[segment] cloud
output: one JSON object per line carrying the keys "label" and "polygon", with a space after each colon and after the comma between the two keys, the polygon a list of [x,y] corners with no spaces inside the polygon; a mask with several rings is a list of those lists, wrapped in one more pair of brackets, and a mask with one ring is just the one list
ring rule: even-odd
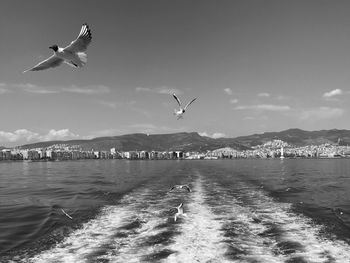
{"label": "cloud", "polygon": [[224,91],[226,94],[231,95],[233,94],[233,91],[229,88],[225,88]]}
{"label": "cloud", "polygon": [[11,132],[0,131],[0,142],[3,143],[20,141],[24,141],[28,142],[32,140],[35,140],[39,138],[39,134],[37,133],[35,133],[25,129],[18,129],[17,131]]}
{"label": "cloud", "polygon": [[76,139],[80,138],[80,136],[69,131],[69,129],[63,129],[59,130],[51,129],[46,135],[42,136],[40,136],[41,140],[45,141],[58,140],[65,140]]}
{"label": "cloud", "polygon": [[62,88],[62,91],[66,92],[82,94],[88,95],[99,94],[103,94],[108,93],[110,92],[110,88],[106,86],[102,85],[93,86],[81,87],[79,87],[74,85],[70,87],[66,87]]}
{"label": "cloud", "polygon": [[146,92],[162,94],[182,94],[182,91],[178,89],[174,88],[170,88],[165,86],[156,88],[141,87],[137,87],[134,89],[138,92]]}
{"label": "cloud", "polygon": [[224,133],[216,132],[211,135],[206,132],[200,132],[199,135],[202,136],[213,138],[215,139],[220,138],[226,137],[226,135]]}
{"label": "cloud", "polygon": [[313,121],[317,120],[328,119],[337,118],[342,116],[344,112],[344,110],[339,108],[324,107],[320,107],[318,108],[305,110],[301,112],[300,116],[299,114],[299,119],[304,121],[307,120],[313,120]]}
{"label": "cloud", "polygon": [[342,95],[343,93],[344,92],[340,89],[334,89],[334,90],[327,92],[323,94],[323,98],[327,98],[325,99],[330,98],[338,95]]}
{"label": "cloud", "polygon": [[136,90],[138,92],[153,92],[153,90],[149,88],[141,87],[136,87],[135,91]]}
{"label": "cloud", "polygon": [[42,94],[52,94],[59,93],[59,91],[57,90],[53,90],[36,85],[28,83],[24,84],[20,83],[21,84],[13,84],[12,86],[22,89],[27,92],[29,93]]}
{"label": "cloud", "polygon": [[4,144],[11,143],[15,143],[18,145],[25,143],[31,143],[40,141],[63,140],[67,140],[80,138],[80,136],[69,131],[69,129],[64,129],[58,130],[52,129],[46,134],[41,135],[38,133],[25,129],[19,129],[12,132],[0,131],[0,143]]}
{"label": "cloud", "polygon": [[238,110],[250,110],[267,111],[288,111],[292,109],[287,105],[277,105],[265,104],[261,104],[259,105],[246,105],[238,106],[233,109]]}
{"label": "cloud", "polygon": [[7,89],[5,88],[4,88],[0,85],[0,95],[3,94],[11,92]]}
{"label": "cloud", "polygon": [[[9,86],[21,89],[26,92],[30,93],[41,94],[55,94],[64,92],[73,93],[83,94],[87,95],[100,94],[108,93],[110,92],[110,88],[106,86],[102,85],[92,85],[84,87],[80,87],[75,85],[68,87],[57,86],[48,88],[33,84],[29,83],[20,83],[18,84],[10,84]],[[1,85],[0,88],[1,90]]]}
{"label": "cloud", "polygon": [[270,97],[270,94],[268,93],[259,93],[258,96],[261,97]]}
{"label": "cloud", "polygon": [[118,103],[111,102],[105,101],[99,101],[98,103],[109,108],[115,109],[116,107],[117,109]]}
{"label": "cloud", "polygon": [[230,102],[231,104],[235,104],[238,103],[238,99],[231,99]]}

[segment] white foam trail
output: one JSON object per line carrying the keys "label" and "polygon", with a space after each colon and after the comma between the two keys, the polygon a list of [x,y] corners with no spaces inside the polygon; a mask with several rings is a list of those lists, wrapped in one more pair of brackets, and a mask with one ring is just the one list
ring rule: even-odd
{"label": "white foam trail", "polygon": [[[75,262],[97,262],[101,261],[120,262],[135,262],[146,261],[154,255],[156,259],[166,262],[264,262],[268,263],[296,261],[298,257],[308,262],[350,262],[350,246],[343,241],[326,239],[322,234],[322,226],[313,224],[311,220],[304,216],[292,213],[290,204],[278,203],[266,195],[263,190],[248,186],[244,183],[238,182],[233,186],[223,186],[211,181],[206,182],[199,173],[191,193],[166,194],[167,190],[163,189],[161,185],[152,185],[152,189],[144,187],[134,191],[122,198],[119,205],[105,207],[97,217],[84,224],[82,228],[73,232],[60,243],[48,251],[45,251],[24,262],[38,263]],[[180,218],[178,222],[167,221],[174,218],[163,212],[179,204],[179,199],[184,201],[184,211],[188,217]],[[160,258],[156,258],[158,253],[166,251]],[[269,234],[272,226],[278,228]],[[131,223],[136,223],[135,227],[127,227]],[[284,245],[291,250],[286,251]],[[162,240],[164,232],[166,236]],[[295,250],[292,244],[296,244]]]}
{"label": "white foam trail", "polygon": [[[121,201],[121,205],[105,207],[97,217],[84,224],[82,228],[73,232],[55,247],[31,258],[27,261],[35,263],[60,262],[85,262],[91,258],[109,258],[113,252],[120,250],[125,251],[121,247],[125,246],[132,246],[133,240],[133,236],[137,236],[141,237],[152,231],[155,225],[158,224],[157,220],[149,220],[149,218],[155,216],[142,209],[148,201],[147,197],[150,193],[149,189],[143,189],[131,193],[125,196]],[[125,238],[118,236],[118,234],[125,234],[122,227],[136,220],[140,221],[140,228],[136,230],[131,230],[127,233]],[[124,254],[130,258],[131,252]],[[104,251],[99,255],[99,251]]]}
{"label": "white foam trail", "polygon": [[88,222],[80,229],[76,230],[61,243],[54,248],[47,251],[45,251],[29,260],[34,263],[63,262],[86,262],[86,256],[91,253],[97,248],[101,247],[106,241],[112,238],[113,233],[115,233],[117,228],[122,225],[123,220],[131,216],[130,210],[120,207],[111,206],[103,209],[102,213],[99,217]]}
{"label": "white foam trail", "polygon": [[[226,205],[222,223],[232,221],[238,230],[235,236],[231,238],[233,244],[248,253],[239,256],[243,260],[254,258],[262,262],[284,262],[299,257],[308,262],[325,262],[331,258],[335,262],[350,262],[350,248],[348,244],[339,240],[330,240],[322,236],[322,226],[316,225],[307,217],[291,212],[291,205],[289,204],[275,202],[273,199],[265,195],[262,191],[257,189],[253,190],[246,187],[240,187],[239,189],[248,189],[240,193],[240,197],[250,200],[251,205],[244,205],[238,200],[232,200],[232,196],[226,193],[225,189],[217,187],[220,192],[220,197],[216,200],[217,204]],[[272,233],[271,236],[262,234],[269,230],[269,226],[278,226],[278,233]],[[286,250],[291,249],[288,251],[283,251],[283,244],[286,244]]]}
{"label": "white foam trail", "polygon": [[302,248],[301,251],[297,251],[290,256],[301,256],[309,262],[324,262],[331,258],[335,260],[335,262],[350,262],[350,245],[340,240],[331,240],[323,236],[322,235],[323,226],[314,224],[309,218],[291,212],[289,204],[276,203],[270,198],[264,195],[260,192],[256,192],[257,205],[261,208],[258,212],[258,214],[264,215],[263,220],[268,223],[273,223],[279,225],[283,232],[281,237],[282,241],[288,241],[301,244]]}
{"label": "white foam trail", "polygon": [[[240,262],[262,262],[271,263],[284,262],[285,258],[283,255],[276,255],[272,249],[274,242],[258,235],[268,229],[262,224],[257,224],[254,220],[256,216],[254,210],[248,207],[241,205],[241,201],[235,198],[226,190],[214,183],[210,183],[210,187],[215,189],[219,194],[215,197],[216,198],[211,200],[213,209],[218,217],[216,221],[222,225],[221,231],[223,235],[226,231],[235,233],[224,238],[226,242],[233,250],[231,257]],[[245,187],[248,191],[252,191],[252,188]],[[227,256],[230,257],[230,250],[227,251]]]}
{"label": "white foam trail", "polygon": [[[152,245],[152,241],[156,235],[164,231],[164,229],[156,227],[166,223],[168,219],[163,213],[169,209],[167,197],[163,198],[161,203],[158,198],[157,191],[168,193],[162,189],[154,190],[143,188],[124,196],[119,205],[105,207],[98,217],[84,224],[82,228],[73,232],[55,247],[32,258],[28,261],[34,263],[79,262],[97,262],[105,260],[113,262],[139,262],[143,257],[156,252],[165,245],[160,244]],[[151,245],[143,244],[149,242]],[[135,224],[138,226],[129,226]]]}
{"label": "white foam trail", "polygon": [[221,236],[220,235],[220,231],[221,225],[215,220],[215,216],[204,202],[205,193],[202,187],[202,181],[198,178],[191,193],[192,197],[191,203],[184,204],[184,211],[188,216],[185,218],[181,218],[179,227],[182,234],[175,237],[175,243],[169,247],[171,250],[176,251],[167,258],[166,262],[228,262],[224,256],[226,249]]}

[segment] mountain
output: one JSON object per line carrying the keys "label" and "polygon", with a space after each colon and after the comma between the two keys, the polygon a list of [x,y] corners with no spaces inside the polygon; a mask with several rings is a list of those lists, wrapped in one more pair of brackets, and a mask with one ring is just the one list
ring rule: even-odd
{"label": "mountain", "polygon": [[289,129],[281,132],[268,132],[233,138],[219,138],[215,139],[205,136],[201,136],[195,132],[187,132],[168,134],[164,134],[146,135],[141,133],[107,137],[100,137],[89,140],[80,140],[58,141],[40,142],[17,147],[22,149],[45,148],[55,144],[65,144],[70,146],[75,145],[84,150],[105,150],[109,151],[112,147],[120,151],[132,151],[136,150],[157,151],[174,151],[178,150],[185,151],[201,151],[212,150],[226,147],[230,147],[239,150],[249,149],[253,146],[260,145],[272,140],[279,139],[296,146],[317,145],[328,143],[335,144],[340,139],[340,145],[350,145],[350,130],[334,130],[306,131],[299,129]]}
{"label": "mountain", "polygon": [[215,139],[209,137],[201,136],[195,132],[187,133],[182,133],[146,135],[147,134],[132,134],[108,137],[101,137],[88,140],[80,140],[58,141],[42,142],[20,146],[21,149],[44,148],[56,144],[77,145],[84,150],[110,150],[111,148],[115,148],[120,151],[129,151],[140,150],[153,151],[151,150],[160,151],[174,151],[178,150],[185,151],[201,151],[212,150],[225,147],[230,147],[241,150],[250,148],[242,145],[234,139],[227,138]]}
{"label": "mountain", "polygon": [[277,139],[282,140],[290,144],[297,146],[314,145],[318,145],[326,143],[334,144],[339,142],[340,145],[350,145],[350,130],[341,130],[335,129],[329,130],[311,131],[307,131],[299,129],[290,129],[279,132],[266,132],[262,134],[256,134],[248,136],[241,136],[234,139],[247,146],[253,146],[260,145],[272,140]]}

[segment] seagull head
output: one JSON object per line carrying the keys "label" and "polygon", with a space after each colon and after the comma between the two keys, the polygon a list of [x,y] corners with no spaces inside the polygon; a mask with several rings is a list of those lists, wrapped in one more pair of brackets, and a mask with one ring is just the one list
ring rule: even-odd
{"label": "seagull head", "polygon": [[58,46],[57,45],[53,45],[48,48],[53,49],[54,52],[57,52],[58,50]]}

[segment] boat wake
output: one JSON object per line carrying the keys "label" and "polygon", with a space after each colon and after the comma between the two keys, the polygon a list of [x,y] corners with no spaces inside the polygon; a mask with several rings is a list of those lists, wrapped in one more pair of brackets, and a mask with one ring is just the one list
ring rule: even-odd
{"label": "boat wake", "polygon": [[[179,177],[179,184],[191,184],[192,192],[169,192],[164,182],[146,184],[125,195],[116,205],[104,207],[96,218],[86,223],[79,229],[73,232],[54,247],[22,262],[151,262],[285,262],[350,262],[350,248],[348,244],[340,240],[328,238],[322,235],[323,227],[314,223],[308,218],[293,212],[290,205],[277,202],[266,194],[263,189],[240,182],[233,184],[225,184],[214,178],[205,178],[198,171],[191,179]],[[175,208],[181,203],[187,216],[174,220]]]}

